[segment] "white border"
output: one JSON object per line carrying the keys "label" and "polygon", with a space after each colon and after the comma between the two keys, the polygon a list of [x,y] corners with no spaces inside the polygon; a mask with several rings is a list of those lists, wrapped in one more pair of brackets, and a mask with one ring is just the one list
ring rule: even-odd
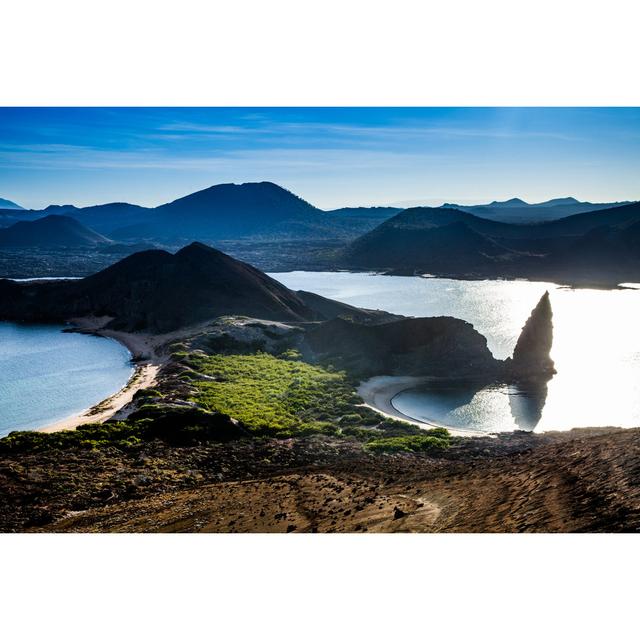
{"label": "white border", "polygon": [[637,62],[638,3],[631,0],[543,0],[533,1],[495,0],[396,0],[392,3],[379,0],[268,0],[203,1],[118,0],[102,3],[79,0],[7,0],[0,11],[0,58],[2,65],[0,103],[7,105],[230,105],[266,106],[401,105],[526,105],[637,106],[640,102]]}
{"label": "white border", "polygon": [[[321,3],[287,0],[216,2],[210,1],[122,0],[100,3],[83,0],[9,0],[0,7],[0,105],[583,105],[640,105],[637,61],[638,4],[629,0],[447,1],[325,0]],[[635,632],[637,536],[149,536],[9,536],[0,536],[2,629],[7,638],[165,638],[212,636],[223,638],[402,638],[427,636],[489,638],[619,638]]]}
{"label": "white border", "polygon": [[117,638],[303,638],[308,639],[445,637],[450,638],[532,639],[549,638],[623,638],[635,631],[637,600],[636,579],[640,565],[636,536],[542,535],[306,535],[52,535],[2,537],[3,578],[0,582],[0,600],[3,605],[2,628],[8,638],[112,639]]}

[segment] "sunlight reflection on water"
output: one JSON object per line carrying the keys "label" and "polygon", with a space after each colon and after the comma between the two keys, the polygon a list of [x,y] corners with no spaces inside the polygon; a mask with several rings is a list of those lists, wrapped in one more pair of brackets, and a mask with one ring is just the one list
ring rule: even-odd
{"label": "sunlight reflection on water", "polygon": [[292,289],[311,291],[352,305],[414,316],[448,315],[469,321],[487,338],[488,346],[497,358],[505,358],[511,355],[522,326],[543,292],[549,290],[553,312],[554,338],[551,356],[558,372],[548,384],[546,395],[539,389],[522,390],[504,386],[481,389],[470,394],[469,390],[411,389],[395,397],[393,403],[399,411],[419,419],[428,419],[452,426],[490,431],[512,430],[519,428],[544,430],[591,426],[640,427],[640,332],[637,328],[640,317],[640,291],[637,284],[630,284],[634,288],[614,290],[571,289],[548,283],[519,281],[461,281],[437,278],[385,276],[372,274],[292,272],[271,275]]}

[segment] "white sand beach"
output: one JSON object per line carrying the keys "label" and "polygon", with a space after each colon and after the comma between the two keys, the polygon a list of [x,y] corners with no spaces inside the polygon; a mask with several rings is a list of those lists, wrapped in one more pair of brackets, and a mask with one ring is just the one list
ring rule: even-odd
{"label": "white sand beach", "polygon": [[53,432],[65,430],[71,430],[83,424],[103,422],[114,417],[126,418],[126,409],[122,411],[131,401],[138,390],[150,387],[155,384],[157,374],[160,368],[157,364],[138,364],[133,374],[126,385],[116,393],[80,414],[75,415],[38,429],[44,432]]}
{"label": "white sand beach", "polygon": [[166,360],[166,356],[162,356],[157,353],[157,348],[159,344],[166,341],[167,336],[152,336],[148,334],[134,334],[101,328],[112,318],[80,318],[72,320],[72,324],[80,331],[114,339],[122,344],[130,351],[135,362],[135,370],[125,386],[116,393],[83,412],[37,429],[44,432],[53,432],[74,429],[82,424],[103,422],[112,418],[125,418],[128,412],[126,407],[132,400],[137,391],[154,386],[162,363]]}
{"label": "white sand beach", "polygon": [[358,395],[363,399],[365,406],[387,417],[419,426],[425,429],[437,427],[445,427],[452,435],[461,436],[485,436],[488,434],[469,430],[452,428],[446,425],[436,423],[417,420],[402,413],[395,408],[392,403],[393,398],[401,392],[428,382],[432,378],[428,377],[402,376],[375,376],[360,383],[357,389]]}

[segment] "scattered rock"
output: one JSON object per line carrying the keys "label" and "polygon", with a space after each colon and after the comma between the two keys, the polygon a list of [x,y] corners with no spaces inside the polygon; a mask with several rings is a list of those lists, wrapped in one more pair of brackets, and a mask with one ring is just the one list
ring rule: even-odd
{"label": "scattered rock", "polygon": [[394,520],[396,520],[404,517],[408,514],[399,508],[400,507],[395,506],[394,509]]}

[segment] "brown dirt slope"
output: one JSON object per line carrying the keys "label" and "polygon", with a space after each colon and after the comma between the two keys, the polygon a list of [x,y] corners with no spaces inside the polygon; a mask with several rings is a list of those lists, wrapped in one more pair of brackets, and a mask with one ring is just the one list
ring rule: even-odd
{"label": "brown dirt slope", "polygon": [[640,429],[628,430],[587,430],[534,436],[517,433],[496,439],[458,439],[452,448],[436,457],[416,454],[370,455],[357,443],[321,438],[240,442],[187,448],[172,448],[156,443],[134,452],[90,451],[43,454],[0,459],[0,527],[5,531],[186,532],[410,532],[530,532],[637,531],[640,527]]}

